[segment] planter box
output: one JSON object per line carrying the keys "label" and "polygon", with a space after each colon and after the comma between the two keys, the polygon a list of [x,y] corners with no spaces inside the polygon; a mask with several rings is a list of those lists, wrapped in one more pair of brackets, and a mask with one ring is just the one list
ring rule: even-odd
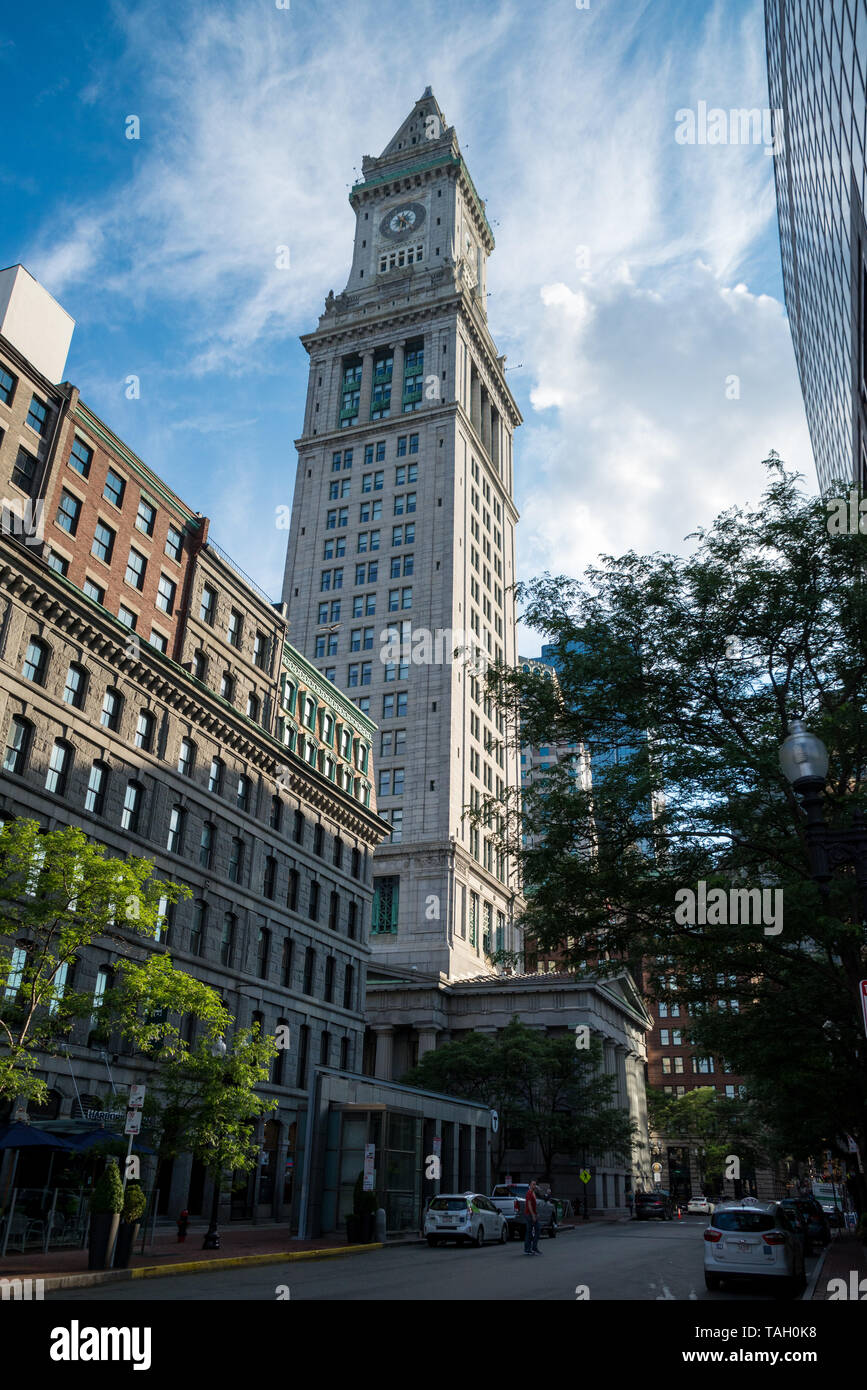
{"label": "planter box", "polygon": [[140,1227],[140,1222],[121,1222],[118,1231],[113,1264],[113,1268],[128,1268]]}
{"label": "planter box", "polygon": [[95,1213],[91,1214],[88,1244],[88,1268],[94,1271],[108,1268],[108,1259],[120,1222],[120,1216],[116,1213]]}

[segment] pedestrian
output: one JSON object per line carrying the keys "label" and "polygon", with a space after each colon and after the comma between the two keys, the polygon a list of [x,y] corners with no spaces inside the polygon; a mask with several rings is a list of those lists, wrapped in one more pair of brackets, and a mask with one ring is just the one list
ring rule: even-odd
{"label": "pedestrian", "polygon": [[528,1255],[541,1253],[538,1248],[539,1230],[538,1210],[536,1192],[536,1180],[531,1180],[525,1199],[525,1246],[524,1253]]}
{"label": "pedestrian", "polygon": [[627,1195],[627,1203],[629,1208],[630,1216],[632,1220],[633,1216],[634,1199],[633,1192],[630,1190]]}

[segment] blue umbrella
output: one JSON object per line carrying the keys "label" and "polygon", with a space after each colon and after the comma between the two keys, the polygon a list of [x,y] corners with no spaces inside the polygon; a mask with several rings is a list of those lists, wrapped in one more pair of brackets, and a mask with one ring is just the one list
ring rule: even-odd
{"label": "blue umbrella", "polygon": [[[67,1146],[79,1151],[90,1149],[97,1145],[113,1141],[126,1144],[128,1138],[103,1128],[73,1137]],[[134,1139],[133,1147],[138,1153],[153,1154],[157,1151]]]}
{"label": "blue umbrella", "polygon": [[0,1149],[19,1149],[33,1147],[49,1147],[61,1149],[68,1149],[73,1147],[68,1141],[59,1136],[53,1135],[37,1127],[20,1122],[0,1127]]}

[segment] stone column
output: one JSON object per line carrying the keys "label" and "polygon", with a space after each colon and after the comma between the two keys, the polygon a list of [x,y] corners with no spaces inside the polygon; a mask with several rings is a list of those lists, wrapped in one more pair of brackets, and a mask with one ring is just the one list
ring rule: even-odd
{"label": "stone column", "polygon": [[502,422],[498,412],[492,416],[492,431],[490,453],[491,458],[495,471],[501,476],[502,471],[501,458],[501,442]]}
{"label": "stone column", "polygon": [[391,417],[401,416],[403,409],[403,401],[405,358],[405,338],[390,345],[393,355],[393,361],[391,395]]}
{"label": "stone column", "polygon": [[373,368],[373,349],[367,349],[362,356],[362,372],[360,394],[359,417],[359,424],[365,424],[369,422],[372,390]]}
{"label": "stone column", "polygon": [[437,1035],[441,1030],[440,1025],[431,1023],[414,1024],[418,1037],[418,1060],[421,1061],[422,1057],[437,1047]]}
{"label": "stone column", "polygon": [[621,1108],[628,1111],[629,1105],[626,1068],[627,1048],[618,1043],[614,1048],[617,1080],[617,1095]]}
{"label": "stone column", "polygon": [[485,391],[482,401],[481,434],[482,440],[489,457],[491,456],[492,418],[491,409],[491,402],[489,394]]}
{"label": "stone column", "polygon": [[471,385],[470,416],[471,422],[479,434],[481,434],[481,383],[477,372],[471,366]]}
{"label": "stone column", "polygon": [[373,1031],[376,1035],[375,1078],[388,1081],[392,1080],[393,1060],[393,1043],[394,1027],[390,1025],[374,1025]]}

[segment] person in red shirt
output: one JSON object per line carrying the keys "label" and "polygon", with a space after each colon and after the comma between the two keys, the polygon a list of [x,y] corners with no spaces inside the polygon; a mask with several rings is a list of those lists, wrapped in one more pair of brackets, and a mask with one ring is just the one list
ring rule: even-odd
{"label": "person in red shirt", "polygon": [[541,1254],[538,1248],[539,1230],[538,1211],[536,1193],[536,1180],[531,1180],[525,1199],[525,1254]]}

